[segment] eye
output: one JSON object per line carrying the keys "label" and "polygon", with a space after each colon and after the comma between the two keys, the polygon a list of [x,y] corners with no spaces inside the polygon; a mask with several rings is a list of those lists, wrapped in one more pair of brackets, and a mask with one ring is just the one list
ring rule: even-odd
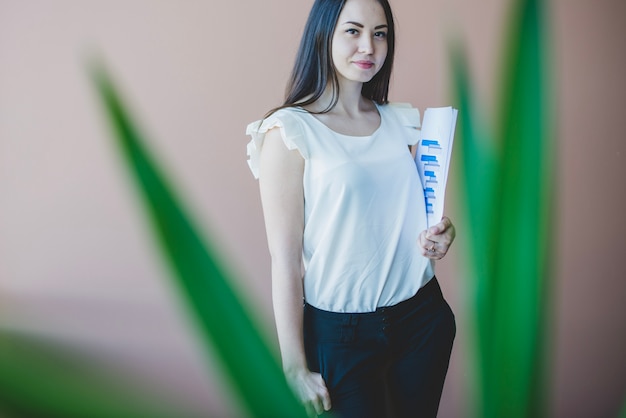
{"label": "eye", "polygon": [[377,38],[384,39],[387,37],[387,33],[383,31],[378,31],[380,32],[377,32],[373,35]]}
{"label": "eye", "polygon": [[353,28],[350,28],[346,30],[346,33],[351,35],[355,35],[359,33],[357,29]]}

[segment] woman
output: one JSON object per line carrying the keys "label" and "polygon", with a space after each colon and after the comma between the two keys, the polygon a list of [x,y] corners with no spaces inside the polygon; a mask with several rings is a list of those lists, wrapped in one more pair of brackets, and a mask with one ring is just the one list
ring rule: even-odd
{"label": "woman", "polygon": [[320,414],[329,409],[335,417],[436,416],[455,331],[454,317],[434,276],[433,261],[444,257],[456,234],[448,218],[426,231],[426,211],[420,181],[409,147],[419,141],[419,113],[410,107],[388,104],[388,91],[394,52],[394,23],[388,0],[315,0],[307,22],[283,106],[270,112],[263,120],[250,124],[247,133],[253,137],[248,149],[251,169],[259,181],[272,267],[273,305],[284,371],[292,387],[310,412]]}

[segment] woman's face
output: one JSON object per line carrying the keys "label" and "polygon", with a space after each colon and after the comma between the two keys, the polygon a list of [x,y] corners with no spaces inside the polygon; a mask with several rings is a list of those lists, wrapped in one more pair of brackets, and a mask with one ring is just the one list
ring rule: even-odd
{"label": "woman's face", "polygon": [[387,55],[387,36],[388,26],[383,7],[375,0],[347,0],[339,16],[332,40],[332,57],[339,79],[363,83],[370,81],[382,67]]}

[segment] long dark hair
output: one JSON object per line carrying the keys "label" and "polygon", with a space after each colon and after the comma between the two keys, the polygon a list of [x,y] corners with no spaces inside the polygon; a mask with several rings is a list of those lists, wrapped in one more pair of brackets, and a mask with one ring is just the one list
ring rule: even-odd
{"label": "long dark hair", "polygon": [[[326,113],[334,107],[338,99],[339,89],[339,83],[335,67],[332,60],[332,40],[339,16],[347,0],[315,0],[306,23],[290,79],[287,85],[284,104],[268,112],[269,115],[280,109],[295,106],[306,106],[313,103],[320,98],[329,83],[332,87],[333,99],[328,108],[318,113]],[[393,16],[388,0],[377,0],[384,10],[388,26],[387,35],[387,55],[383,66],[374,77],[363,85],[361,93],[363,97],[370,99],[379,104],[388,104],[388,93],[394,57],[395,45],[395,32]]]}

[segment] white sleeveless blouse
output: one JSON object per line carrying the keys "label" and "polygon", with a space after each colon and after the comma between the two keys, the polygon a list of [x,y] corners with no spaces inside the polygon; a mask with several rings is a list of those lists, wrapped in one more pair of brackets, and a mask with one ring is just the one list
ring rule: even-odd
{"label": "white sleeveless blouse", "polygon": [[420,116],[418,110],[404,104],[377,105],[382,120],[379,127],[371,136],[349,136],[337,133],[307,112],[298,108],[281,109],[262,121],[251,123],[247,128],[247,134],[253,138],[248,145],[249,164],[254,176],[258,178],[259,155],[265,135],[270,128],[279,127],[284,142],[289,150],[297,149],[305,161],[303,181],[305,206],[303,240],[304,294],[306,302],[320,309],[336,312],[370,312],[379,307],[394,305],[411,297],[434,276],[434,263],[421,255],[418,240],[419,233],[426,228],[426,210],[419,175],[408,147],[417,143],[420,138]]}

